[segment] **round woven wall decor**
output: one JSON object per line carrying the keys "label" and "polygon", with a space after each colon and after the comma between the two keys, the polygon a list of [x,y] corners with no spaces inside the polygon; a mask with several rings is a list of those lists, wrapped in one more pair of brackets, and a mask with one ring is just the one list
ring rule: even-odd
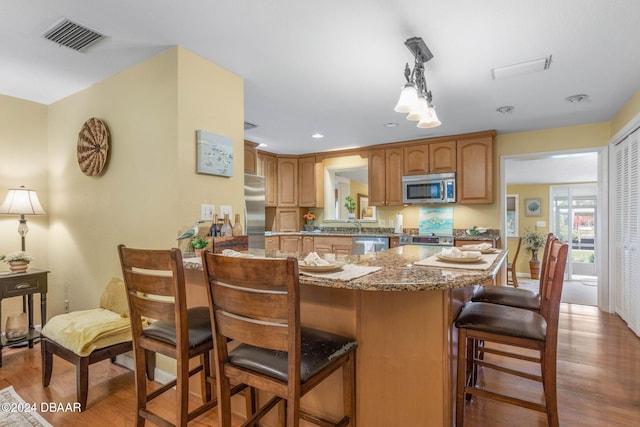
{"label": "round woven wall decor", "polygon": [[105,124],[99,118],[90,118],[83,125],[79,133],[77,145],[77,158],[80,169],[86,176],[96,176],[102,173],[107,161],[109,146],[109,134]]}

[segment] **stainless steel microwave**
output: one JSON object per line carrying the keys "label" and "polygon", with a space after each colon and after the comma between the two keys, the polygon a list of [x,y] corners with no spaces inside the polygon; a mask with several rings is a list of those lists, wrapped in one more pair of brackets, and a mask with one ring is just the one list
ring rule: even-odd
{"label": "stainless steel microwave", "polygon": [[456,200],[456,184],[455,173],[446,173],[442,174],[417,175],[413,176],[403,176],[402,180],[403,198],[403,203],[408,204],[454,203]]}

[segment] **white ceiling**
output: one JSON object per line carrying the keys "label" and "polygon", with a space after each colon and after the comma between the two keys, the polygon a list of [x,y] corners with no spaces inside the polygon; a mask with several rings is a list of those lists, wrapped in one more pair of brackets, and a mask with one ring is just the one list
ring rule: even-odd
{"label": "white ceiling", "polygon": [[[36,0],[22,1],[0,0],[0,93],[48,105],[178,44],[245,78],[245,120],[259,126],[246,132],[246,139],[268,144],[267,151],[296,154],[493,129],[504,133],[608,121],[640,87],[640,57],[638,53],[640,2],[636,0],[538,0],[532,1],[478,0],[357,0],[345,1],[253,0],[153,0]],[[425,65],[427,82],[443,126],[423,131],[393,111],[402,84],[404,63],[414,60],[403,42],[413,36],[422,37],[435,57]],[[83,53],[57,46],[40,35],[62,16],[106,34],[109,38]],[[553,55],[550,70],[495,81],[490,77],[492,68]],[[582,93],[590,95],[587,101],[576,104],[565,102],[564,97]],[[503,105],[515,106],[513,113],[502,115],[494,110]],[[327,136],[319,141],[310,137],[317,131]],[[384,127],[387,122],[398,122],[398,127]]]}

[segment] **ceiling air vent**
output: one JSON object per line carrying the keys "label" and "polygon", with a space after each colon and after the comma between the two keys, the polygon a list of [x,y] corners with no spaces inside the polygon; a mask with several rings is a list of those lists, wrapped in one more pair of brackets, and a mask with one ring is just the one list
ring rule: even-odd
{"label": "ceiling air vent", "polygon": [[245,121],[244,124],[244,130],[247,130],[252,129],[257,127],[257,125],[250,123]]}
{"label": "ceiling air vent", "polygon": [[64,18],[49,29],[43,34],[43,37],[58,44],[78,51],[82,51],[104,38],[105,36],[90,29],[73,22],[66,18]]}

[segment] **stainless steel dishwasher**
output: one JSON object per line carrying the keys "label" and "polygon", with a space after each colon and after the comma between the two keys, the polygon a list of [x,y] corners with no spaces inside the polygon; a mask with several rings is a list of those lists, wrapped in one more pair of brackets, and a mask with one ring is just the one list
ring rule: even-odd
{"label": "stainless steel dishwasher", "polygon": [[389,248],[389,238],[385,237],[361,236],[352,236],[352,255],[360,255],[384,250]]}

